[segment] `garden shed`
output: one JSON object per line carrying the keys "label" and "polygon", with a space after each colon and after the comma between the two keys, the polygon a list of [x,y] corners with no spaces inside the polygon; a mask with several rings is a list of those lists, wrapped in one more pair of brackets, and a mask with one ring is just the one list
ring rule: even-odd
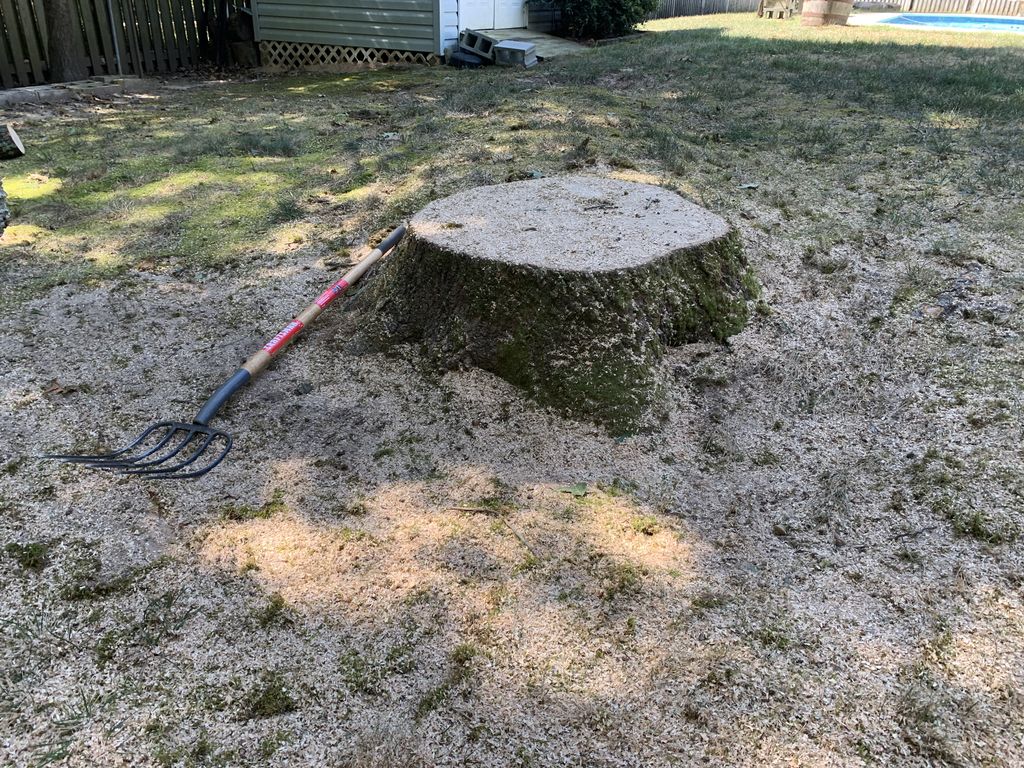
{"label": "garden shed", "polygon": [[271,68],[328,68],[338,64],[403,62],[432,63],[438,61],[446,48],[456,42],[460,30],[468,28],[478,30],[527,28],[528,21],[545,22],[544,12],[528,10],[527,0],[252,0],[255,34],[260,46],[264,65]]}

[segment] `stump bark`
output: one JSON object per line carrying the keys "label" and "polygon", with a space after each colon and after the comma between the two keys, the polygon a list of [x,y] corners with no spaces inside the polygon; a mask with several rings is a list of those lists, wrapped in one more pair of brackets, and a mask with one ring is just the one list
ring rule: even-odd
{"label": "stump bark", "polygon": [[386,261],[372,291],[372,338],[382,346],[419,341],[431,358],[446,366],[477,365],[524,389],[539,402],[605,424],[613,433],[626,434],[651,426],[660,414],[667,379],[661,362],[665,347],[700,340],[724,340],[745,326],[748,301],[757,290],[735,231],[722,219],[663,188],[594,177],[570,176],[479,187],[430,204],[412,219],[406,239]]}
{"label": "stump bark", "polygon": [[10,219],[10,212],[7,203],[7,197],[2,185],[2,180],[0,180],[0,236],[3,236],[7,225]]}
{"label": "stump bark", "polygon": [[[11,125],[0,125],[0,160],[7,160],[22,157],[25,153],[24,146]],[[0,179],[0,236],[2,236],[10,219],[10,212],[7,202],[7,196],[2,185],[2,179]]]}
{"label": "stump bark", "polygon": [[8,160],[17,158],[23,156],[25,152],[24,146],[19,137],[11,125],[0,125],[0,160]]}

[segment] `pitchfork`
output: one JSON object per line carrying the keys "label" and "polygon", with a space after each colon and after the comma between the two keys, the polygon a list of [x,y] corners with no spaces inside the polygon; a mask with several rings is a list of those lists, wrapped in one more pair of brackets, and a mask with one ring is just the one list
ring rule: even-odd
{"label": "pitchfork", "polygon": [[222,462],[232,447],[233,440],[230,434],[210,426],[209,422],[236,392],[259,375],[285,347],[319,316],[324,309],[364,275],[374,263],[393,248],[405,235],[405,227],[400,225],[361,261],[327,289],[259,350],[246,360],[240,368],[211,395],[191,423],[164,421],[151,425],[142,432],[136,440],[120,450],[100,455],[50,455],[43,457],[85,465],[91,468],[161,479],[197,478],[205,474]]}

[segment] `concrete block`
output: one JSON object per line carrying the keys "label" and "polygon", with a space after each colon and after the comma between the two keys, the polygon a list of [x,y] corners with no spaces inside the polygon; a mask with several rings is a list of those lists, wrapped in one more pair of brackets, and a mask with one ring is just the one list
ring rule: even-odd
{"label": "concrete block", "polygon": [[484,62],[482,58],[474,54],[461,50],[454,50],[447,58],[447,65],[462,69],[473,69],[481,67]]}
{"label": "concrete block", "polygon": [[536,46],[530,43],[512,40],[504,40],[494,46],[495,64],[502,66],[515,66],[528,68],[537,65]]}
{"label": "concrete block", "polygon": [[459,33],[459,46],[462,50],[480,57],[489,61],[494,61],[494,46],[500,41],[493,37],[477,31],[466,29]]}

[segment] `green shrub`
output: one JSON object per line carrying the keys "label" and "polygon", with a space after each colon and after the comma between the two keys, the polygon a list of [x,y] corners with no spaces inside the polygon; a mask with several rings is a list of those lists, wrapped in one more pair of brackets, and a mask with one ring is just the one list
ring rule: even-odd
{"label": "green shrub", "polygon": [[637,25],[649,16],[657,6],[657,0],[557,0],[561,13],[561,19],[567,33],[572,37],[588,39],[600,39],[624,35],[633,31]]}

